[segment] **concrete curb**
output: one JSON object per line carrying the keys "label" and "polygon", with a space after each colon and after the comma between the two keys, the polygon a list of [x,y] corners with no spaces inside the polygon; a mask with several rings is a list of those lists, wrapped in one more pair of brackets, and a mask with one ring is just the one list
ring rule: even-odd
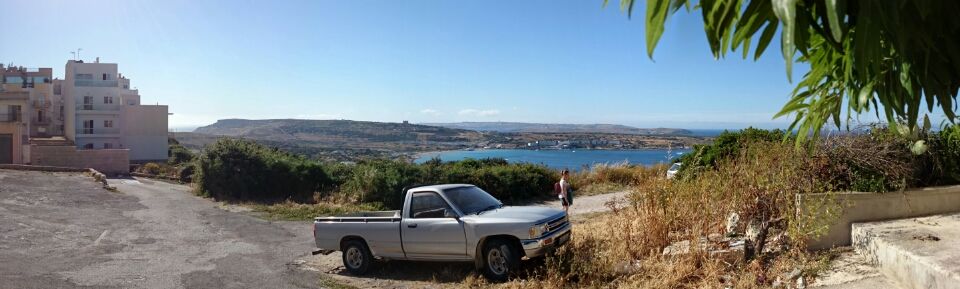
{"label": "concrete curb", "polygon": [[[960,215],[952,216],[937,216],[926,218],[937,221],[929,221],[930,225],[921,219],[906,219],[886,222],[856,223],[852,226],[852,240],[855,251],[877,267],[888,278],[895,281],[906,288],[943,289],[960,289],[960,271],[950,265],[960,258],[955,250],[956,239],[958,228],[952,227],[957,223],[946,223],[951,219],[960,220]],[[932,239],[924,240],[925,235]]]}

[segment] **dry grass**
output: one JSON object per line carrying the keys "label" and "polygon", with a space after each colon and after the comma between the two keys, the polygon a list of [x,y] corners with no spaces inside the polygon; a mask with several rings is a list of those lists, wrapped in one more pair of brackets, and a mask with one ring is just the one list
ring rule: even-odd
{"label": "dry grass", "polygon": [[252,204],[248,205],[253,211],[263,213],[266,219],[275,220],[312,220],[316,217],[321,216],[329,216],[360,211],[370,211],[380,209],[377,207],[369,205],[339,204],[328,203],[306,204],[302,204],[288,201],[286,202],[266,205],[264,204]]}
{"label": "dry grass", "polygon": [[[811,180],[809,158],[804,151],[797,151],[790,145],[766,144],[760,149],[751,149],[735,160],[721,165],[719,170],[709,172],[695,179],[676,182],[657,177],[636,178],[636,190],[631,196],[631,204],[577,226],[571,242],[547,259],[545,266],[528,277],[495,286],[502,288],[769,288],[777,277],[799,267],[808,277],[820,267],[817,256],[803,251],[805,242],[832,220],[823,217],[799,218],[794,214],[797,194],[824,192],[829,188]],[[724,223],[730,212],[737,212],[743,220],[770,222],[771,236],[779,236],[778,241],[767,243],[768,248],[775,248],[748,260],[742,253],[734,256],[710,253],[725,248],[728,242],[718,242],[724,232]],[[666,246],[684,240],[704,246],[692,246],[688,253],[672,255],[661,254]],[[481,280],[467,278],[462,287],[480,287],[490,285]],[[615,179],[629,174],[620,174],[624,169],[616,169],[616,173],[597,178]]]}
{"label": "dry grass", "polygon": [[641,182],[653,178],[664,178],[666,173],[667,166],[662,164],[652,166],[634,165],[624,162],[612,164],[599,164],[595,165],[589,169],[571,174],[571,181],[576,191],[576,196],[586,196],[631,190]]}

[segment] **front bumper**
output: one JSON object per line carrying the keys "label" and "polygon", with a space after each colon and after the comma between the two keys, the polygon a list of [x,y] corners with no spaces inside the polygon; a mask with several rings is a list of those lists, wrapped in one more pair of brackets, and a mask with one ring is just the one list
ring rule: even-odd
{"label": "front bumper", "polygon": [[536,239],[530,239],[520,240],[525,253],[525,256],[529,258],[535,258],[544,255],[549,250],[559,246],[569,241],[571,232],[572,224],[567,222],[563,227],[557,229],[546,235]]}

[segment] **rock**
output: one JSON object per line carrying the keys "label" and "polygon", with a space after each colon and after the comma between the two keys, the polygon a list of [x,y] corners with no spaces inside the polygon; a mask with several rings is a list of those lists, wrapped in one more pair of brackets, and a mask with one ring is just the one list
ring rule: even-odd
{"label": "rock", "polygon": [[749,240],[755,240],[758,235],[759,235],[761,227],[761,223],[760,221],[756,219],[752,219],[747,225],[745,232],[745,238]]}
{"label": "rock", "polygon": [[740,216],[735,212],[729,215],[726,221],[725,231],[728,237],[729,236],[736,236],[737,234],[736,230],[739,224]]}

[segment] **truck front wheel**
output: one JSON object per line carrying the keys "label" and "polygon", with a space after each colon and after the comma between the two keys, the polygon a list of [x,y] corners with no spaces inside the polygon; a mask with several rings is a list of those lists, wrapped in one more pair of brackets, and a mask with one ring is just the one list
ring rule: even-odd
{"label": "truck front wheel", "polygon": [[370,264],[373,260],[372,255],[364,242],[357,240],[347,241],[344,247],[342,257],[345,268],[353,275],[361,275],[367,272],[370,266]]}
{"label": "truck front wheel", "polygon": [[511,273],[515,273],[519,267],[521,256],[517,249],[509,243],[504,240],[496,239],[487,243],[482,253],[484,262],[483,273],[487,278],[493,281],[500,282],[506,281]]}

